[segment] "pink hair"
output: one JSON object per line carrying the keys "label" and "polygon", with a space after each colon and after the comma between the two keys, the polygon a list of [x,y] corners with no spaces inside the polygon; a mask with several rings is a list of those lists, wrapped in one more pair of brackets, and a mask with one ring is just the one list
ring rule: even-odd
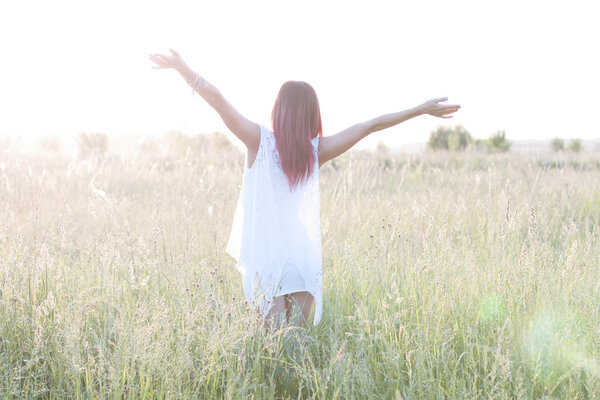
{"label": "pink hair", "polygon": [[276,145],[283,171],[288,179],[290,190],[308,178],[312,173],[314,167],[315,157],[310,139],[317,137],[322,137],[322,124],[319,104],[316,93],[312,86],[302,81],[288,81],[283,84],[276,99],[272,113],[272,125],[276,140]]}

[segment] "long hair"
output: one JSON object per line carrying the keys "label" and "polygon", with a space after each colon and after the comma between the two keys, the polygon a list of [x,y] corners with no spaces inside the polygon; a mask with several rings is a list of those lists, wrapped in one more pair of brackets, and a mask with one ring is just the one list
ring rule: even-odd
{"label": "long hair", "polygon": [[288,81],[283,84],[276,99],[272,113],[272,125],[276,140],[276,145],[283,171],[287,178],[291,190],[301,182],[305,181],[313,172],[315,160],[311,139],[322,135],[322,124],[319,104],[315,90],[308,83],[301,81]]}

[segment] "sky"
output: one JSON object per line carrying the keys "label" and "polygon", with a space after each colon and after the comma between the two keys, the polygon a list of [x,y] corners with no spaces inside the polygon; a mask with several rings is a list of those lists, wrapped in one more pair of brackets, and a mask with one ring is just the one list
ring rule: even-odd
{"label": "sky", "polygon": [[373,145],[381,140],[390,146],[426,141],[430,131],[441,125],[462,124],[474,137],[483,138],[498,130],[505,130],[509,139],[600,138],[600,125],[597,121],[600,94],[599,15],[593,1],[410,1],[162,1],[7,1],[0,2],[0,135],[71,137],[82,131],[114,135],[147,134],[159,135],[174,129],[189,134],[218,131],[230,133],[214,111],[192,91],[175,71],[150,69],[149,53],[168,53],[169,47],[178,50],[188,64],[216,86],[243,115],[254,121],[270,127],[270,113],[280,85],[287,80],[305,80],[315,88],[320,102],[325,135],[331,135],[351,125],[390,112],[411,108],[429,99],[447,96],[450,103],[463,106],[452,120],[422,116],[368,137],[362,145]]}

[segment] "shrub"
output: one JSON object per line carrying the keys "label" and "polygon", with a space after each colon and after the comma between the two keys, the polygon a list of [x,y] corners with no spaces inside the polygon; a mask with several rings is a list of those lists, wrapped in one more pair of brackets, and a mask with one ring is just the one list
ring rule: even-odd
{"label": "shrub", "polygon": [[78,139],[78,144],[79,154],[85,157],[94,154],[104,154],[108,149],[108,137],[106,134],[94,133],[90,133],[80,132]]}
{"label": "shrub", "polygon": [[551,141],[551,146],[552,150],[556,152],[563,151],[565,147],[564,144],[564,140],[561,138],[553,138]]}
{"label": "shrub", "polygon": [[168,152],[176,156],[185,156],[190,148],[192,144],[189,136],[179,131],[169,131],[166,135],[166,140],[167,144]]}
{"label": "shrub", "polygon": [[217,131],[209,134],[197,134],[192,137],[178,131],[169,131],[166,136],[168,153],[174,156],[181,157],[203,157],[207,154],[222,152],[230,152],[239,153],[239,149],[233,144],[225,134]]}
{"label": "shrub", "polygon": [[452,128],[441,126],[431,132],[428,140],[427,147],[432,150],[445,150],[460,151],[464,150],[471,145],[473,139],[469,132],[461,125],[458,125]]}
{"label": "shrub", "polygon": [[56,136],[47,136],[40,138],[38,144],[41,149],[50,152],[59,152],[61,148],[61,143],[60,139]]}
{"label": "shrub", "polygon": [[203,154],[209,152],[221,151],[235,149],[234,145],[225,134],[217,131],[209,134],[198,134],[190,138],[189,139],[189,143],[194,154]]}
{"label": "shrub", "polygon": [[233,144],[225,134],[221,132],[216,131],[209,135],[209,137],[213,145],[218,149],[230,149],[234,147],[234,145]]}
{"label": "shrub", "polygon": [[383,155],[388,155],[389,153],[389,147],[383,143],[384,142],[380,140],[377,145],[376,150],[377,153]]}
{"label": "shrub", "polygon": [[464,151],[473,141],[472,137],[468,131],[461,125],[456,125],[453,130],[448,137],[448,149],[454,151]]}
{"label": "shrub", "polygon": [[428,142],[427,147],[432,150],[448,150],[448,138],[452,130],[447,127],[439,126],[438,128],[430,133]]}
{"label": "shrub", "polygon": [[485,142],[487,150],[492,153],[499,152],[505,152],[509,151],[512,144],[506,138],[506,134],[504,130],[499,130],[491,135]]}
{"label": "shrub", "polygon": [[0,151],[9,150],[12,144],[12,142],[10,138],[8,137],[0,137]]}
{"label": "shrub", "polygon": [[467,148],[469,150],[474,150],[479,152],[483,152],[487,150],[487,140],[474,138]]}
{"label": "shrub", "polygon": [[581,140],[579,139],[572,139],[568,145],[567,148],[567,150],[575,153],[579,153],[581,151],[582,147]]}
{"label": "shrub", "polygon": [[159,153],[160,145],[158,139],[150,136],[143,136],[138,140],[137,145],[138,151],[142,154],[149,156],[153,156]]}

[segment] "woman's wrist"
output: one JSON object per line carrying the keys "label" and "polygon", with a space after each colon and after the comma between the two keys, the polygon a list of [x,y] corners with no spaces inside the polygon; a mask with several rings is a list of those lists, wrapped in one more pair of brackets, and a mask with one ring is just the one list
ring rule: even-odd
{"label": "woman's wrist", "polygon": [[184,62],[177,70],[180,74],[186,81],[188,85],[192,88],[192,95],[196,92],[200,93],[202,91],[208,87],[209,83],[206,79],[202,77],[199,73],[193,70],[188,66]]}
{"label": "woman's wrist", "polygon": [[185,62],[181,62],[183,63],[177,67],[176,68],[176,69],[185,80],[189,83],[191,83],[195,77],[195,73]]}
{"label": "woman's wrist", "polygon": [[426,114],[426,109],[425,104],[421,104],[413,108],[413,113],[414,111],[415,116]]}

